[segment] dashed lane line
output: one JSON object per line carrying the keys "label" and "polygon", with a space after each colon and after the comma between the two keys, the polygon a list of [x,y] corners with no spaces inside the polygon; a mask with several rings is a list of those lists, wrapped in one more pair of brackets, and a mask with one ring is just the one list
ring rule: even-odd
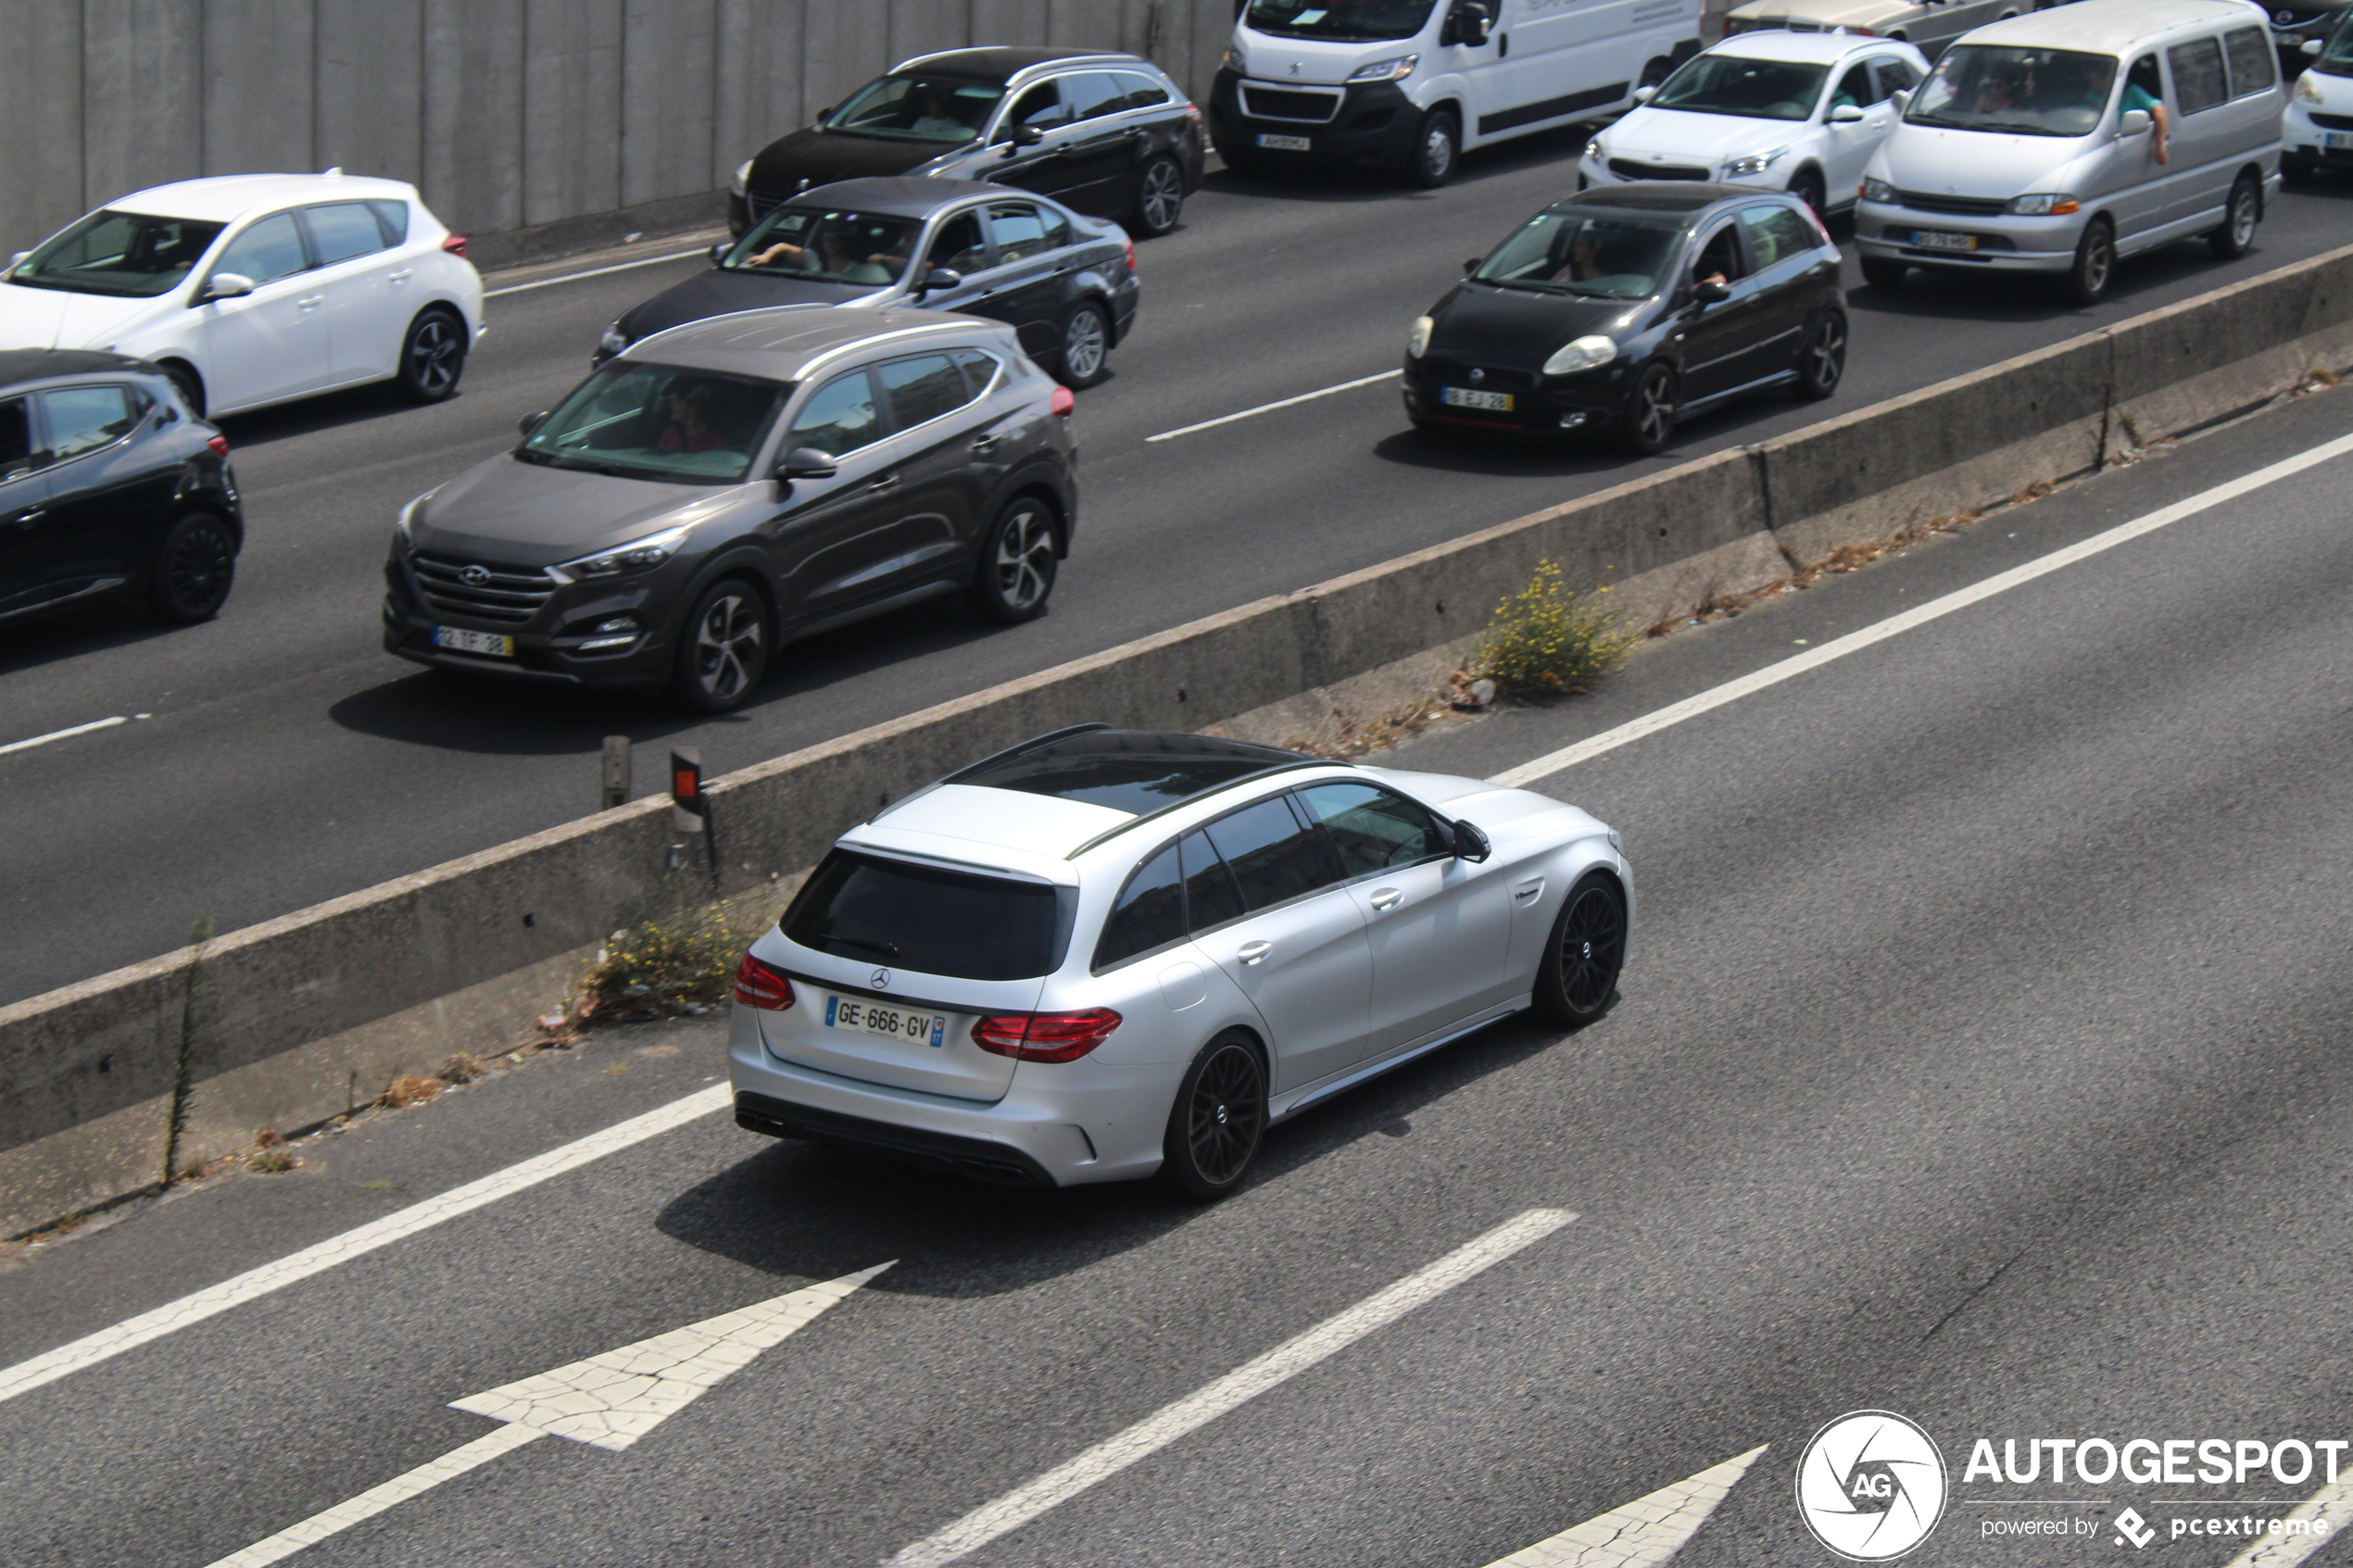
{"label": "dashed lane line", "polygon": [[2307,1534],[2272,1537],[2235,1556],[2225,1568],[2295,1568],[2341,1535],[2353,1521],[2353,1481],[2326,1486],[2286,1516],[2286,1522],[2300,1522],[2309,1526]]}
{"label": "dashed lane line", "polygon": [[124,724],[128,720],[123,716],[112,716],[107,718],[84,723],[0,746],[0,755],[27,750],[58,741]]}
{"label": "dashed lane line", "polygon": [[1147,444],[1164,442],[1277,410],[1401,376],[1403,370],[1391,370],[1230,414],[1146,437]]}
{"label": "dashed lane line", "polygon": [[709,253],[706,248],[641,258],[523,283],[485,290],[484,297],[491,298],[678,260],[705,257]]}

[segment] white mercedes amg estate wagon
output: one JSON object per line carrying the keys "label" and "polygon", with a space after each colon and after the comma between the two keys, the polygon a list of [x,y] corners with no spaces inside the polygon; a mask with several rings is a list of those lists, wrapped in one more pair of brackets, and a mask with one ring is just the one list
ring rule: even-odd
{"label": "white mercedes amg estate wagon", "polygon": [[1616,832],[1571,805],[1473,779],[1350,765],[1227,739],[1085,725],[1029,740],[907,797],[846,834],[739,967],[729,1053],[737,1123],[752,1132],[860,1144],[1000,1183],[1042,1186],[1159,1175],[1190,1198],[1212,1200],[1239,1186],[1266,1128],[1342,1090],[1522,1008],[1572,1028],[1599,1017],[1614,996],[1634,905],[1630,874]]}

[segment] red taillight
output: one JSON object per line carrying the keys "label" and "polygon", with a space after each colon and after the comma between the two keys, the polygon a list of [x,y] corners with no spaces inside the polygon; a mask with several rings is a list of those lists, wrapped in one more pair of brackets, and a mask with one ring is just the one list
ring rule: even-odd
{"label": "red taillight", "polygon": [[1801,208],[1815,229],[1822,245],[1835,248],[1835,245],[1821,216],[1808,204],[1801,202]]}
{"label": "red taillight", "polygon": [[1067,416],[1075,410],[1075,396],[1069,388],[1057,384],[1052,391],[1051,398],[1051,411],[1059,416]]}
{"label": "red taillight", "polygon": [[1076,1060],[1095,1049],[1121,1025],[1122,1016],[1113,1010],[1099,1008],[1080,1011],[993,1015],[980,1018],[973,1027],[972,1037],[982,1049],[1020,1060],[1061,1063]]}
{"label": "red taillight", "polygon": [[226,458],[230,451],[230,446],[225,435],[216,434],[208,441],[207,445],[218,458]]}
{"label": "red taillight", "polygon": [[441,243],[441,248],[458,257],[464,257],[467,253],[467,238],[463,235],[452,233],[446,236]]}
{"label": "red taillight", "polygon": [[734,981],[734,996],[736,1000],[748,1006],[765,1010],[782,1010],[794,1007],[796,998],[787,975],[747,952],[740,962]]}
{"label": "red taillight", "polygon": [[1203,120],[1202,112],[1198,106],[1188,102],[1186,108],[1186,116],[1190,124],[1197,129],[1202,126]]}
{"label": "red taillight", "polygon": [[1134,243],[1132,237],[1127,240],[1126,249],[1126,257],[1127,269],[1132,275],[1136,270],[1136,255]]}

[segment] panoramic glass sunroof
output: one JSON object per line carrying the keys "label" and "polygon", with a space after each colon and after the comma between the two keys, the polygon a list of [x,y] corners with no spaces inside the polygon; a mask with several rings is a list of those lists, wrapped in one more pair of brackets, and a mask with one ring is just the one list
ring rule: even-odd
{"label": "panoramic glass sunroof", "polygon": [[1070,735],[988,760],[954,776],[953,783],[1017,790],[1096,805],[1141,816],[1163,809],[1268,768],[1302,760],[1299,754],[1274,747],[1201,735],[1098,730]]}

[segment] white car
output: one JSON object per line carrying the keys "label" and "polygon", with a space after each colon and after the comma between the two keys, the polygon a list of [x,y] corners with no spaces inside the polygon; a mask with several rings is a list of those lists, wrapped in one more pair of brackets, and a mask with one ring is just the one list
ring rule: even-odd
{"label": "white car", "polygon": [[1633,181],[1682,180],[1755,185],[1795,193],[1819,213],[1853,205],[1866,164],[1897,122],[1899,109],[1891,97],[1918,84],[1930,69],[1924,56],[1908,43],[1855,35],[1757,31],[1728,38],[1685,62],[1643,103],[1590,141],[1579,165],[1580,189]]}
{"label": "white car", "polygon": [[1748,0],[1726,14],[1725,35],[1779,28],[1793,31],[1844,31],[1914,43],[1931,60],[1951,42],[1973,28],[2044,6],[2044,0]]}
{"label": "white car", "polygon": [[198,179],[144,190],[87,215],[0,272],[0,347],[105,350],[155,361],[178,383],[195,412],[214,418],[360,383],[394,379],[409,398],[434,402],[454,394],[469,350],[484,331],[482,280],[464,256],[464,242],[437,220],[408,183],[329,171],[320,175],[260,174]]}
{"label": "white car", "polygon": [[1030,740],[907,797],[846,834],[739,967],[729,1048],[736,1122],[748,1131],[853,1143],[1001,1183],[1047,1186],[1161,1175],[1193,1199],[1218,1198],[1239,1185],[1267,1125],[1523,1008],[1569,1028],[1600,1018],[1614,996],[1632,911],[1631,878],[1616,834],[1574,806],[1474,779],[1354,766],[1236,741],[1084,725]]}
{"label": "white car", "polygon": [[2315,40],[2303,45],[2308,67],[2295,82],[2283,120],[2281,169],[2285,177],[2298,181],[2313,179],[2322,168],[2353,169],[2353,25],[2340,26],[2330,40]]}

